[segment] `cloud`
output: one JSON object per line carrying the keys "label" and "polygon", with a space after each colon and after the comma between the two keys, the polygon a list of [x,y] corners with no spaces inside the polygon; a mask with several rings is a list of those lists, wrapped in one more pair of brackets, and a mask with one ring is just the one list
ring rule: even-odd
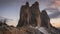
{"label": "cloud", "polygon": [[59,15],[60,17],[60,0],[53,0],[50,2],[51,3],[46,6],[48,7],[44,9],[49,10],[47,11],[48,13],[51,12],[51,14],[49,14],[49,16],[52,20],[52,18],[58,18]]}
{"label": "cloud", "polygon": [[11,20],[13,21],[9,20],[7,23],[10,27],[12,25],[16,27],[18,23],[18,20]]}
{"label": "cloud", "polygon": [[55,5],[60,6],[60,1],[55,1]]}
{"label": "cloud", "polygon": [[55,12],[49,15],[51,19],[52,18],[58,18],[60,16],[60,12]]}
{"label": "cloud", "polygon": [[[59,18],[57,17],[60,16],[60,12],[59,9],[53,6],[49,6],[48,8],[44,8],[47,10],[48,14],[51,19],[55,18]],[[49,15],[49,13],[50,13],[50,14]]]}
{"label": "cloud", "polygon": [[60,18],[55,18],[57,19],[51,19],[50,21],[52,25],[58,28],[60,28]]}
{"label": "cloud", "polygon": [[[57,17],[60,16],[60,12],[57,8],[50,7],[46,8],[47,11],[49,16],[51,19],[55,18],[59,18]],[[50,14],[49,15],[49,13],[50,13]]]}
{"label": "cloud", "polygon": [[60,8],[57,7],[60,7],[60,0],[54,0],[50,2],[51,3],[47,5],[48,8],[52,8],[57,9],[59,10]]}

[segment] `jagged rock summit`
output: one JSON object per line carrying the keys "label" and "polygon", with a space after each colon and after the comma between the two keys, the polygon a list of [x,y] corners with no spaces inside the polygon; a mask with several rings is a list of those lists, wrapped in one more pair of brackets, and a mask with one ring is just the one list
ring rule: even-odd
{"label": "jagged rock summit", "polygon": [[[21,27],[19,28],[24,27],[26,27],[27,26],[31,28],[31,27],[34,28],[38,27],[38,29],[39,31],[39,27],[41,29],[40,27],[42,27],[43,30],[46,29],[45,31],[50,32],[50,34],[52,34],[52,30],[51,32],[52,28],[51,30],[52,26],[51,28],[52,25],[50,23],[50,19],[48,15],[47,14],[46,10],[42,10],[42,12],[40,12],[39,7],[39,3],[37,1],[33,4],[32,5],[30,8],[28,1],[25,6],[24,4],[21,8],[20,15],[20,17],[17,27]],[[53,33],[55,34],[54,31]],[[53,29],[55,29],[54,27]],[[40,32],[41,32],[41,31],[40,30]],[[44,32],[43,31],[43,33],[44,33]]]}
{"label": "jagged rock summit", "polygon": [[[22,5],[21,8],[19,17],[20,17],[18,22],[17,27],[10,26],[5,23],[0,22],[0,34],[56,34],[60,34],[60,30],[59,30],[54,27],[52,27],[52,25],[50,23],[50,19],[48,15],[47,14],[46,10],[42,10],[42,12],[40,12],[39,7],[39,3],[36,1],[33,5],[32,3],[32,7],[31,5],[30,7],[28,2],[26,2],[26,5]],[[4,20],[4,22],[5,22],[5,21]],[[58,32],[59,33],[57,33],[57,32]]]}
{"label": "jagged rock summit", "polygon": [[47,14],[46,10],[42,10],[41,15],[42,20],[41,18],[42,23],[41,21],[42,24],[40,25],[47,28],[49,28],[50,20],[49,16]]}
{"label": "jagged rock summit", "polygon": [[[22,28],[27,27],[35,29],[35,27],[41,28],[39,27],[44,27],[48,28],[49,26],[50,20],[45,10],[44,9],[41,13],[39,9],[39,4],[40,3],[36,2],[33,4],[32,5],[30,8],[28,1],[25,6],[24,4],[21,8],[20,15],[20,17],[17,27],[21,28],[24,27]],[[28,30],[28,29],[27,28],[27,30]],[[37,30],[38,30],[38,29],[37,28]],[[34,32],[34,31],[33,30],[33,32]],[[40,32],[41,32],[41,31],[40,30]]]}
{"label": "jagged rock summit", "polygon": [[40,3],[36,2],[30,7],[29,8],[29,3],[27,2],[25,6],[24,4],[21,8],[20,15],[20,17],[17,27],[23,26],[24,24],[24,26],[29,24],[30,25],[34,27],[38,26],[39,27],[40,27],[41,21],[41,15],[40,17],[41,14],[39,8],[39,4]]}
{"label": "jagged rock summit", "polygon": [[36,26],[40,27],[41,21],[41,19],[39,7],[39,3],[37,2],[36,2],[33,4],[32,5],[30,8],[30,13],[29,24],[36,27]]}
{"label": "jagged rock summit", "polygon": [[25,6],[24,4],[21,8],[20,15],[20,17],[17,27],[21,27],[27,25],[29,22],[28,23],[29,19],[29,3],[27,1]]}

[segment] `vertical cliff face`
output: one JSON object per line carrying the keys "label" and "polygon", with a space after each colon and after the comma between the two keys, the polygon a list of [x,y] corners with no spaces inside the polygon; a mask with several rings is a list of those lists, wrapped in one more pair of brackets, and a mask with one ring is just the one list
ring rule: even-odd
{"label": "vertical cliff face", "polygon": [[41,16],[42,20],[41,26],[46,27],[48,28],[50,23],[50,19],[48,15],[47,14],[46,10],[44,10],[41,12]]}
{"label": "vertical cliff face", "polygon": [[24,4],[21,8],[20,15],[20,17],[17,27],[20,27],[24,25],[27,25],[29,21],[29,3],[27,1],[25,6]]}
{"label": "vertical cliff face", "polygon": [[41,26],[48,27],[49,23],[50,25],[50,20],[48,15],[47,14],[45,10],[44,9],[41,13],[39,9],[39,4],[40,3],[36,2],[34,4],[33,3],[31,7],[29,7],[29,3],[27,1],[25,6],[24,4],[21,8],[20,15],[20,17],[17,27],[20,27],[24,25],[24,26],[29,24],[30,25],[35,27],[36,26],[40,27]]}
{"label": "vertical cliff face", "polygon": [[[49,28],[52,28],[50,23],[50,19],[46,11],[46,10],[44,10],[41,13],[39,9],[39,3],[38,2],[35,2],[34,4],[33,3],[31,7],[29,7],[29,3],[28,2],[26,2],[26,5],[24,5],[21,7],[21,11],[20,11],[20,18],[17,27],[22,27],[18,29],[19,30],[20,29],[20,31],[18,31],[18,33],[23,33],[23,34],[27,33],[28,34],[29,33],[29,34],[32,33],[35,34],[36,33],[37,34],[37,33],[40,34],[41,32],[44,33],[44,29],[46,32],[45,33],[48,32],[48,33],[51,33],[52,32],[53,33],[54,31],[51,31],[52,29]],[[37,28],[37,30],[35,29],[36,26],[39,27],[39,28]],[[13,32],[15,32],[15,30],[12,30]],[[41,27],[43,28],[41,29]],[[21,32],[21,30],[23,31]],[[33,26],[31,27],[31,26]],[[40,28],[40,30],[39,29]],[[41,31],[41,30],[43,30]],[[31,28],[32,28],[32,29]],[[54,28],[53,28],[54,29]],[[38,30],[39,30],[39,31]],[[38,32],[37,32],[38,31]],[[42,32],[43,31],[43,32]]]}
{"label": "vertical cliff face", "polygon": [[39,26],[40,28],[41,20],[40,15],[39,4],[40,3],[36,2],[30,7],[30,17],[31,15],[30,20],[30,25],[35,26]]}
{"label": "vertical cliff face", "polygon": [[51,24],[50,26],[50,19],[48,15],[47,14],[46,10],[43,10],[41,13],[39,9],[39,4],[40,3],[36,2],[33,4],[31,5],[33,6],[29,7],[29,3],[27,1],[25,6],[24,4],[21,8],[20,13],[20,17],[17,27],[20,27],[28,25],[35,27],[37,26],[40,27],[40,26],[43,27],[50,28]]}
{"label": "vertical cliff face", "polygon": [[40,28],[41,22],[41,15],[40,17],[41,14],[39,8],[39,4],[40,3],[36,2],[30,7],[29,8],[29,3],[27,1],[25,6],[24,4],[21,8],[20,15],[20,17],[17,27],[20,27],[24,25],[24,26],[28,24],[32,26],[39,26]]}

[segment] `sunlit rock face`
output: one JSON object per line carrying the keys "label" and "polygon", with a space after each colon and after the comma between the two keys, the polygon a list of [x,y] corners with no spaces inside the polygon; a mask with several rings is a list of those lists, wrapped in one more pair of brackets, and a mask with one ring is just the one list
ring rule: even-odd
{"label": "sunlit rock face", "polygon": [[24,4],[21,8],[20,15],[20,17],[17,27],[20,27],[24,25],[24,26],[28,24],[29,20],[29,3],[27,1],[25,6]]}
{"label": "sunlit rock face", "polygon": [[41,23],[41,19],[39,7],[39,3],[37,2],[35,2],[30,8],[30,17],[31,15],[30,19],[30,23],[29,24],[33,26],[37,26],[40,27]]}

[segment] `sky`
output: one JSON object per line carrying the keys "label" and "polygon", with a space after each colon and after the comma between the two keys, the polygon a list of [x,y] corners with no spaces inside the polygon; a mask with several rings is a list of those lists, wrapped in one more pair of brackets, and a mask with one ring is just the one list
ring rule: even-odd
{"label": "sky", "polygon": [[15,27],[18,23],[20,10],[20,7],[26,3],[26,1],[28,1],[30,5],[30,6],[36,1],[40,2],[39,3],[39,5],[40,11],[41,11],[45,9],[46,9],[47,12],[50,18],[50,21],[53,26],[60,27],[60,22],[59,24],[60,20],[60,0],[0,0],[0,17],[4,17],[5,18],[10,19],[12,20],[8,20],[7,24],[10,25],[14,25]]}

